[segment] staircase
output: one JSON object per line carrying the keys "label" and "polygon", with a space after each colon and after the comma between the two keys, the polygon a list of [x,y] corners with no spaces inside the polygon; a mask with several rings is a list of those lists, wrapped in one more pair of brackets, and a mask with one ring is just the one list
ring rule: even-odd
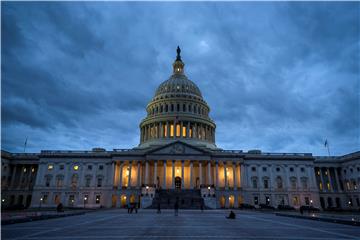
{"label": "staircase", "polygon": [[162,209],[173,209],[177,198],[178,200],[180,209],[200,209],[202,204],[203,204],[203,199],[200,194],[200,190],[187,190],[175,189],[171,190],[157,190],[151,206],[147,207],[155,209],[158,207],[158,203],[160,203],[161,210]]}

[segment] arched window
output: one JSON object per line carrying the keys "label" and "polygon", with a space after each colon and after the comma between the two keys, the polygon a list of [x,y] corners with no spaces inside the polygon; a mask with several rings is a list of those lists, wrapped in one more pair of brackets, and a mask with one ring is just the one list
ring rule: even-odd
{"label": "arched window", "polygon": [[78,179],[78,175],[77,174],[73,174],[71,180],[71,185],[74,189],[75,188],[77,187]]}
{"label": "arched window", "polygon": [[192,110],[192,105],[190,103],[188,106],[188,112],[191,112]]}
{"label": "arched window", "polygon": [[91,185],[92,175],[86,175],[85,178],[85,187],[90,187]]}
{"label": "arched window", "polygon": [[308,187],[308,181],[306,177],[302,177],[301,180],[302,187],[303,189],[307,189]]}
{"label": "arched window", "polygon": [[162,114],[163,110],[163,105],[161,105],[160,107],[160,111]]}
{"label": "arched window", "polygon": [[180,104],[177,104],[177,110],[175,111],[179,112],[180,110]]}
{"label": "arched window", "polygon": [[290,180],[291,184],[291,188],[294,189],[296,189],[297,185],[296,183],[297,181],[296,177],[291,177]]}
{"label": "arched window", "polygon": [[49,175],[49,174],[45,176],[45,185],[46,187],[50,187],[51,182],[52,178],[52,175]]}
{"label": "arched window", "polygon": [[186,110],[186,106],[187,105],[183,104],[183,110],[181,111],[185,112]]}
{"label": "arched window", "polygon": [[101,175],[97,176],[97,187],[102,187],[103,181],[103,176],[99,176]]}
{"label": "arched window", "polygon": [[174,104],[171,104],[171,112],[174,112]]}
{"label": "arched window", "polygon": [[168,105],[165,105],[165,112],[168,112]]}
{"label": "arched window", "polygon": [[277,188],[280,189],[284,188],[283,187],[282,179],[279,175],[276,179]]}
{"label": "arched window", "polygon": [[63,175],[57,175],[56,178],[56,187],[61,188],[59,187],[63,187],[63,183],[64,177]]}
{"label": "arched window", "polygon": [[258,188],[258,184],[257,177],[252,177],[252,187],[254,188]]}

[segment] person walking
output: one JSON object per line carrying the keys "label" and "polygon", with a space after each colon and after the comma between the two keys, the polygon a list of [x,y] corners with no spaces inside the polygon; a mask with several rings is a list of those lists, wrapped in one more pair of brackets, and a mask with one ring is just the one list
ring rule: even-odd
{"label": "person walking", "polygon": [[178,216],[179,202],[177,197],[175,203],[174,208],[175,212],[175,216]]}
{"label": "person walking", "polygon": [[131,212],[131,205],[129,201],[127,205],[128,213],[129,215]]}

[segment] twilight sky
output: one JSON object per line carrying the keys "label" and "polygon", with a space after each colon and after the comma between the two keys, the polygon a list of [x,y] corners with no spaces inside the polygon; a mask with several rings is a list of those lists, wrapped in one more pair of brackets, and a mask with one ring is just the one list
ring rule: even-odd
{"label": "twilight sky", "polygon": [[139,142],[139,123],[146,114],[145,108],[159,84],[167,79],[171,73],[177,45],[181,46],[186,75],[198,85],[211,108],[210,115],[217,125],[216,134],[217,146],[226,149],[260,149],[266,152],[310,152],[316,155],[326,155],[325,138],[329,141],[331,154],[340,155],[360,150],[359,70],[360,36],[359,29],[360,3],[309,2],[303,3],[196,2],[191,3],[133,2],[44,3],[2,2],[1,49],[1,139],[2,149],[21,153],[27,136],[27,153],[48,149],[75,150],[88,150],[94,147],[102,147],[107,149],[136,147]]}

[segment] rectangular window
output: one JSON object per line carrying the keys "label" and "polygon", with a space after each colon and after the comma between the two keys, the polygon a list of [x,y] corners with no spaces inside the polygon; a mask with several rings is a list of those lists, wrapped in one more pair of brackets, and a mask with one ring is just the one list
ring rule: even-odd
{"label": "rectangular window", "polygon": [[48,196],[49,195],[43,195],[42,202],[43,204],[47,204]]}
{"label": "rectangular window", "polygon": [[180,124],[176,124],[176,137],[180,137]]}
{"label": "rectangular window", "polygon": [[298,204],[299,206],[299,200],[297,196],[293,197],[293,205],[297,206]]}
{"label": "rectangular window", "polygon": [[322,190],[323,190],[322,183],[320,181],[319,185],[319,189]]}
{"label": "rectangular window", "polygon": [[92,165],[89,165],[87,166],[88,170],[92,170]]}
{"label": "rectangular window", "polygon": [[100,195],[96,195],[96,199],[94,200],[96,200],[96,204],[100,204],[100,198],[101,196]]}
{"label": "rectangular window", "polygon": [[170,124],[170,137],[174,137],[174,125],[172,124]]}
{"label": "rectangular window", "polygon": [[64,169],[64,165],[60,165],[59,167],[61,171],[62,170]]}
{"label": "rectangular window", "polygon": [[330,190],[330,184],[331,183],[327,182],[327,189]]}
{"label": "rectangular window", "polygon": [[163,125],[163,129],[164,137],[167,137],[168,133],[167,135],[167,126],[165,125]]}
{"label": "rectangular window", "polygon": [[103,165],[99,165],[99,170],[103,170]]}
{"label": "rectangular window", "polygon": [[187,127],[183,126],[182,133],[182,137],[186,137],[186,128]]}
{"label": "rectangular window", "polygon": [[85,185],[86,187],[90,187],[91,182],[91,178],[88,177],[87,179],[86,177],[86,181]]}
{"label": "rectangular window", "polygon": [[192,127],[190,127],[189,132],[189,137],[192,138],[193,136]]}
{"label": "rectangular window", "polygon": [[266,196],[265,199],[266,202],[265,203],[266,205],[270,205],[270,197],[268,196]]}
{"label": "rectangular window", "polygon": [[258,205],[258,197],[256,195],[254,198],[254,205]]}
{"label": "rectangular window", "polygon": [[102,178],[98,178],[97,185],[97,187],[102,187]]}
{"label": "rectangular window", "polygon": [[268,189],[268,180],[266,178],[264,181],[264,188],[267,189]]}
{"label": "rectangular window", "polygon": [[68,201],[69,205],[73,206],[71,205],[74,205],[75,199],[74,195],[69,195],[69,203]]}

